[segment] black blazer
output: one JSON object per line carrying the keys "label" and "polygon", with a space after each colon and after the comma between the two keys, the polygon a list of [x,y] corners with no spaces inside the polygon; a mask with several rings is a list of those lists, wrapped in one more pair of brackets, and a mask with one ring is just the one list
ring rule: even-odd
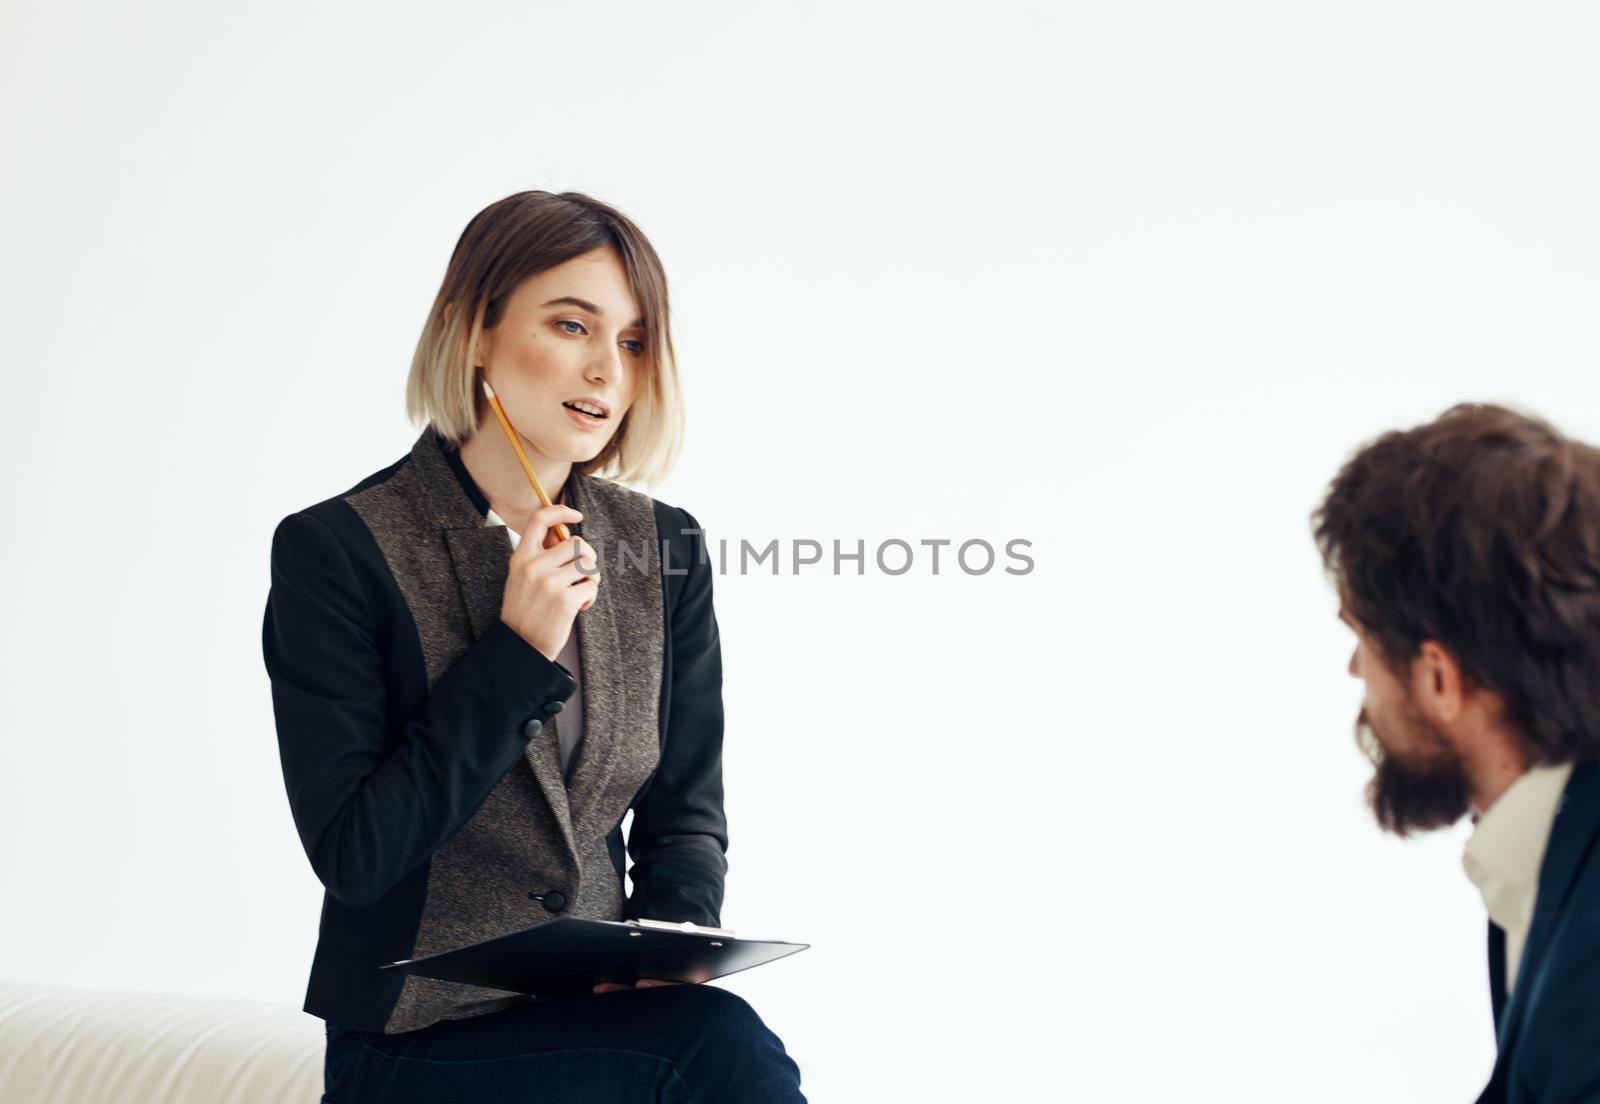
{"label": "black blazer", "polygon": [[[338,495],[284,517],[274,533],[262,638],[289,806],[305,852],[326,891],[304,1010],[342,1025],[392,1034],[511,1007],[531,997],[377,970],[379,965],[481,940],[566,915],[617,920],[644,917],[719,926],[728,848],[721,776],[722,705],[719,633],[712,603],[712,572],[697,521],[688,512],[595,476],[571,475],[562,498],[585,515],[574,529],[596,548],[602,577],[593,605],[576,617],[586,732],[564,777],[557,744],[558,712],[577,686],[570,672],[519,637],[498,616],[512,546],[505,527],[485,524],[488,502],[453,449],[428,426],[406,456]],[[624,898],[624,853],[632,858],[633,894]],[[635,814],[625,846],[620,822],[631,807]]]}
{"label": "black blazer", "polygon": [[1498,1054],[1491,1080],[1479,1099],[1480,1104],[1566,1104],[1600,1101],[1600,854],[1600,761],[1577,762],[1561,800],[1540,872],[1535,911],[1509,1002],[1505,993],[1504,930],[1490,922],[1489,955],[1491,998],[1495,1017]]}

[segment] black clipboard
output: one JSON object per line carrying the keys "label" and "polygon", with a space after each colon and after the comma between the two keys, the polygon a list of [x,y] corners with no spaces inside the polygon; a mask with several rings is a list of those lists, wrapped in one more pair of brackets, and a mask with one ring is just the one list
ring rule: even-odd
{"label": "black clipboard", "polygon": [[601,981],[631,984],[644,977],[689,983],[705,982],[783,958],[808,948],[809,944],[771,940],[741,939],[728,929],[644,919],[620,921],[567,917],[545,922],[500,937],[418,958],[387,963],[378,969],[542,997],[590,994]]}

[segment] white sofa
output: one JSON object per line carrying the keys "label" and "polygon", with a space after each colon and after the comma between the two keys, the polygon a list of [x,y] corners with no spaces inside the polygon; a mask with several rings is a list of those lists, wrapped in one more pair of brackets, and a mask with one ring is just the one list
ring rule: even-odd
{"label": "white sofa", "polygon": [[[0,978],[0,1104],[320,1104],[325,1038],[323,1021],[288,1003],[176,993],[110,990]],[[802,1033],[785,1031],[786,1043],[796,1034],[803,1040],[797,1061],[809,1099],[834,1100],[833,1094],[813,1095],[818,1088],[810,1041]]]}
{"label": "white sofa", "polygon": [[107,990],[0,979],[0,1103],[20,1104],[318,1104],[322,1091],[324,1023],[290,1004],[186,994]]}

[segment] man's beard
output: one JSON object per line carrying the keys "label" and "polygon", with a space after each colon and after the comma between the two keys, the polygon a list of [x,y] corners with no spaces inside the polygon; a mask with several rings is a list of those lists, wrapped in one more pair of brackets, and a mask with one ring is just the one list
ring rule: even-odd
{"label": "man's beard", "polygon": [[1423,718],[1408,699],[1402,703],[1401,733],[1410,745],[1422,745],[1427,750],[1409,752],[1401,759],[1386,750],[1369,721],[1364,706],[1355,722],[1356,743],[1377,769],[1366,788],[1366,799],[1381,828],[1403,838],[1414,831],[1426,831],[1452,825],[1470,810],[1470,789],[1462,760],[1445,738]]}

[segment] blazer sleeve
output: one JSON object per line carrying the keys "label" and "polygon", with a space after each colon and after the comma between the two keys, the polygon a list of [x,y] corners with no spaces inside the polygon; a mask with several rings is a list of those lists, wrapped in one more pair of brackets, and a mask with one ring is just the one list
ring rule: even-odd
{"label": "blazer sleeve", "polygon": [[429,857],[472,816],[550,717],[577,687],[572,675],[498,620],[441,677],[397,740],[390,729],[385,672],[373,602],[341,541],[325,524],[304,511],[283,518],[274,533],[263,637],[285,785],[294,822],[313,869],[330,894],[348,907],[370,907]]}
{"label": "blazer sleeve", "polygon": [[689,540],[669,541],[669,546],[688,550],[689,563],[675,566],[687,572],[671,612],[671,673],[669,710],[660,763],[636,808],[627,843],[633,885],[625,916],[719,926],[726,870],[727,830],[723,802],[721,758],[724,719],[719,632],[713,608],[712,570],[704,539],[694,516],[680,509]]}

